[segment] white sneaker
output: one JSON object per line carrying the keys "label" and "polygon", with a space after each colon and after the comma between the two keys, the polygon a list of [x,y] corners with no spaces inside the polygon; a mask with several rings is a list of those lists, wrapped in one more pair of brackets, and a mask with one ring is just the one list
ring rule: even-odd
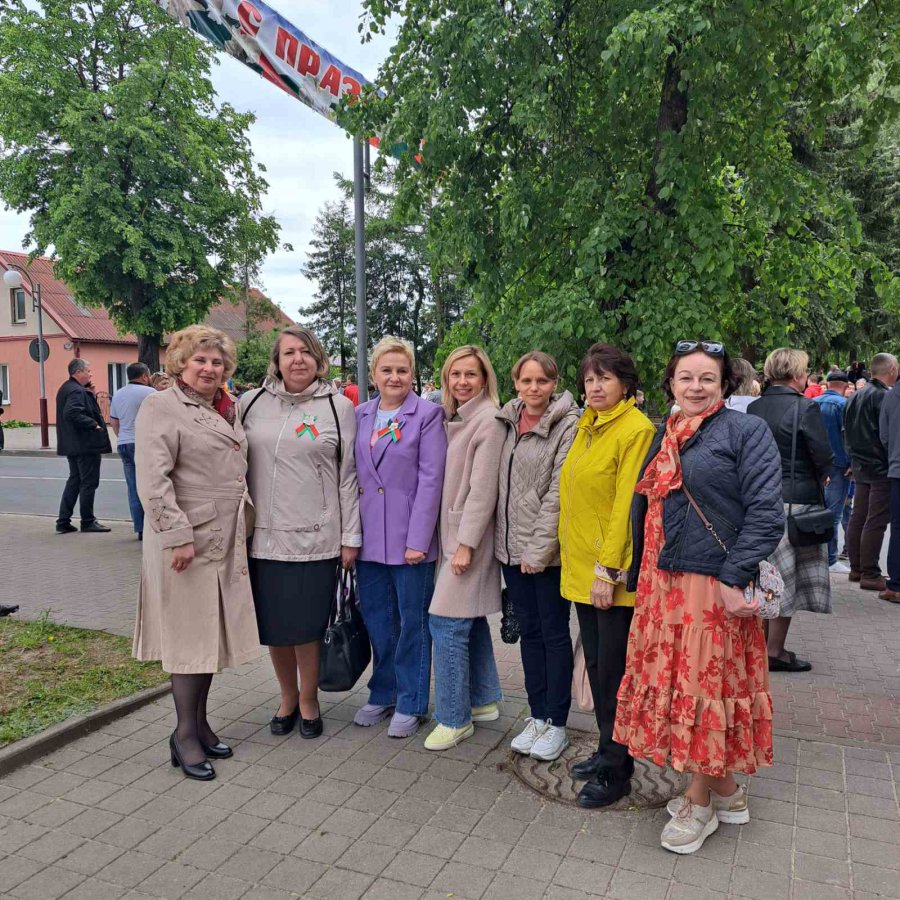
{"label": "white sneaker", "polygon": [[525,755],[530,755],[533,746],[538,737],[541,735],[546,727],[546,723],[544,720],[527,717],[524,730],[516,737],[511,741],[511,748],[516,752]]}
{"label": "white sneaker", "polygon": [[834,574],[849,574],[851,570],[850,566],[839,560],[829,566],[829,571]]}
{"label": "white sneaker", "polygon": [[661,847],[679,854],[690,854],[699,850],[707,837],[718,829],[719,821],[712,802],[704,808],[690,801],[686,801],[663,829],[661,836]]}
{"label": "white sneaker", "polygon": [[[742,786],[738,786],[736,791],[730,795],[721,795],[710,789],[711,802],[720,823],[725,824],[747,824],[750,820],[747,796]],[[688,800],[682,795],[671,799],[667,805],[667,810],[672,816],[676,816]]]}
{"label": "white sneaker", "polygon": [[553,726],[552,721],[548,719],[545,728],[535,741],[530,754],[533,758],[549,761],[557,759],[570,743],[564,727]]}

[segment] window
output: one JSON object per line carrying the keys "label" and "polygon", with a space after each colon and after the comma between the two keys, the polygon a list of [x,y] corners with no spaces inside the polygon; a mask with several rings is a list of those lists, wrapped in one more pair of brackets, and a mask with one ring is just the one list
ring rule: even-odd
{"label": "window", "polygon": [[126,371],[128,363],[108,363],[108,372],[109,396],[112,397],[114,393],[127,383],[127,376]]}
{"label": "window", "polygon": [[20,288],[10,290],[11,300],[11,320],[13,324],[20,324],[26,322],[26,297],[24,289]]}
{"label": "window", "polygon": [[11,401],[9,391],[9,367],[5,364],[0,364],[0,391],[2,391],[2,405],[8,405]]}

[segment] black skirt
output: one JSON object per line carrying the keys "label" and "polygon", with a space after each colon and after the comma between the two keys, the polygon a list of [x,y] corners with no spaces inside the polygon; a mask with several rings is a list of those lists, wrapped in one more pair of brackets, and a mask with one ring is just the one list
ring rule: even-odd
{"label": "black skirt", "polygon": [[290,562],[250,558],[249,563],[251,584],[258,626],[260,643],[265,646],[293,646],[321,640],[325,632],[336,587],[336,577],[339,558],[302,562]]}

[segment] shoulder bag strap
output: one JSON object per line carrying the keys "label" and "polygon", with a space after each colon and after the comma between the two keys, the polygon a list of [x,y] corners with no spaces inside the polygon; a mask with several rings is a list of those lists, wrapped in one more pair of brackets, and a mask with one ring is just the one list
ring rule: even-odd
{"label": "shoulder bag strap", "polygon": [[242,426],[243,425],[249,412],[252,407],[261,396],[265,393],[265,389],[261,388],[254,396],[248,404],[246,408],[240,418]]}
{"label": "shoulder bag strap", "polygon": [[795,473],[796,454],[799,425],[799,411],[800,403],[798,398],[794,410],[792,430],[791,456],[790,469],[790,489],[791,499],[789,503],[788,517],[792,516],[792,499],[794,495]]}
{"label": "shoulder bag strap", "polygon": [[727,556],[729,551],[724,543],[716,532],[712,524],[705,515],[688,489],[684,481],[681,488],[688,500],[690,504],[700,518],[702,523],[722,549]]}
{"label": "shoulder bag strap", "polygon": [[338,486],[340,486],[342,461],[342,435],[338,416],[332,395],[328,394],[328,399],[335,422],[337,433],[337,446],[336,457],[338,472]]}

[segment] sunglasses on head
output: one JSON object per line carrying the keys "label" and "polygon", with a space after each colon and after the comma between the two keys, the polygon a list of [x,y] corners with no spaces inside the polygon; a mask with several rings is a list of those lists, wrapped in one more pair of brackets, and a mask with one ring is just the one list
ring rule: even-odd
{"label": "sunglasses on head", "polygon": [[681,340],[675,344],[675,353],[679,355],[683,355],[691,353],[699,348],[708,354],[714,356],[724,356],[725,352],[724,343],[713,341]]}

